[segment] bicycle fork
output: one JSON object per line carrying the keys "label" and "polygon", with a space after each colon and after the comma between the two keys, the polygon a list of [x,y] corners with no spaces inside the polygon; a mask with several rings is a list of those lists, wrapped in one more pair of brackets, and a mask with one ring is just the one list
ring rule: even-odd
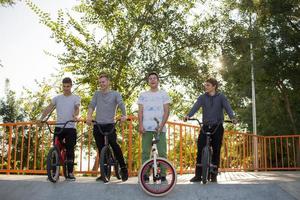
{"label": "bicycle fork", "polygon": [[154,144],[152,150],[153,166],[153,178],[154,176],[155,180],[158,180],[159,179],[158,175],[157,164],[157,154],[158,156],[157,152],[157,148],[156,144]]}

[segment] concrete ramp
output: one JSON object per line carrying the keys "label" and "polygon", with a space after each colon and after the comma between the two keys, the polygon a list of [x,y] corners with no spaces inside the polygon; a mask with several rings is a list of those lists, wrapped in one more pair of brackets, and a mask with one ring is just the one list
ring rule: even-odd
{"label": "concrete ramp", "polygon": [[[176,186],[173,191],[160,199],[185,200],[221,199],[254,200],[274,200],[278,199],[291,200],[300,199],[300,172],[258,172],[254,173],[236,172],[222,173],[219,177],[218,183],[209,183],[205,185],[197,183],[193,184],[188,181],[193,175],[186,175],[178,176],[178,181]],[[96,182],[94,177],[77,177],[76,182],[65,181],[63,176],[60,181],[54,184],[46,180],[45,176],[4,175],[3,175],[0,175],[0,200],[75,200],[79,199],[86,200],[117,200],[156,199],[149,196],[142,191],[137,183],[137,177],[131,177],[126,183],[113,178],[109,184],[105,184],[101,182]]]}

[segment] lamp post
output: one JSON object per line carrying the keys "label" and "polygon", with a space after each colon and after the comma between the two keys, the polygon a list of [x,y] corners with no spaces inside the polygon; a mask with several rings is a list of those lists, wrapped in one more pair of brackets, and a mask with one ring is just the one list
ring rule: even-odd
{"label": "lamp post", "polygon": [[[254,134],[253,143],[253,147],[254,165],[254,169],[258,169],[258,157],[257,132],[256,113],[256,102],[255,83],[254,67],[253,60],[254,62],[253,53],[253,48],[252,39],[250,36],[250,53],[251,71],[251,80],[252,98],[252,113],[253,131],[253,136]],[[252,12],[250,15],[250,33],[251,35],[252,27]]]}

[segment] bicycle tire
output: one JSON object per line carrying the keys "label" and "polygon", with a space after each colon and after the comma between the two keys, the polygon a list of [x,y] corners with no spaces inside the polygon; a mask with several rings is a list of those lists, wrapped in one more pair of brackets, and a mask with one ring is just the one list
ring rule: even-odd
{"label": "bicycle tire", "polygon": [[51,147],[47,156],[47,172],[48,180],[54,183],[58,181],[59,177],[60,167],[60,162],[58,149],[56,147]]}
{"label": "bicycle tire", "polygon": [[102,148],[100,156],[100,166],[101,176],[107,180],[108,181],[110,180],[111,174],[111,162],[112,156],[111,151],[108,146],[106,146]]}
{"label": "bicycle tire", "polygon": [[63,167],[63,174],[65,178],[66,180],[68,176],[68,171],[67,162],[64,162]]}
{"label": "bicycle tire", "polygon": [[138,180],[139,184],[143,191],[147,193],[148,195],[158,197],[167,195],[167,194],[173,190],[175,186],[177,181],[177,177],[175,168],[173,166],[167,159],[161,158],[157,158],[156,160],[159,165],[162,166],[164,165],[168,168],[165,170],[170,172],[165,176],[168,177],[168,182],[166,186],[166,184],[158,183],[160,181],[155,180],[152,185],[153,185],[157,188],[161,186],[165,186],[167,187],[160,189],[162,190],[152,190],[150,186],[150,184],[146,183],[144,179],[144,175],[149,171],[153,171],[151,169],[154,163],[154,160],[152,159],[149,160],[144,163],[141,168],[138,175]]}
{"label": "bicycle tire", "polygon": [[210,151],[208,147],[204,147],[202,153],[202,157],[201,161],[202,167],[202,180],[203,184],[206,184],[208,180],[209,173],[210,157]]}
{"label": "bicycle tire", "polygon": [[115,175],[118,180],[122,179],[121,178],[121,168],[118,161],[115,161],[114,168]]}

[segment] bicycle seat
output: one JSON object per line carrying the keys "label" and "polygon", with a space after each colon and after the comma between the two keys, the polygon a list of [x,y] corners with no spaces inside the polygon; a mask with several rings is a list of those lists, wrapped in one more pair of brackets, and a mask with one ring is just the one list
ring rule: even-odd
{"label": "bicycle seat", "polygon": [[212,135],[212,133],[210,132],[203,132],[207,135]]}

